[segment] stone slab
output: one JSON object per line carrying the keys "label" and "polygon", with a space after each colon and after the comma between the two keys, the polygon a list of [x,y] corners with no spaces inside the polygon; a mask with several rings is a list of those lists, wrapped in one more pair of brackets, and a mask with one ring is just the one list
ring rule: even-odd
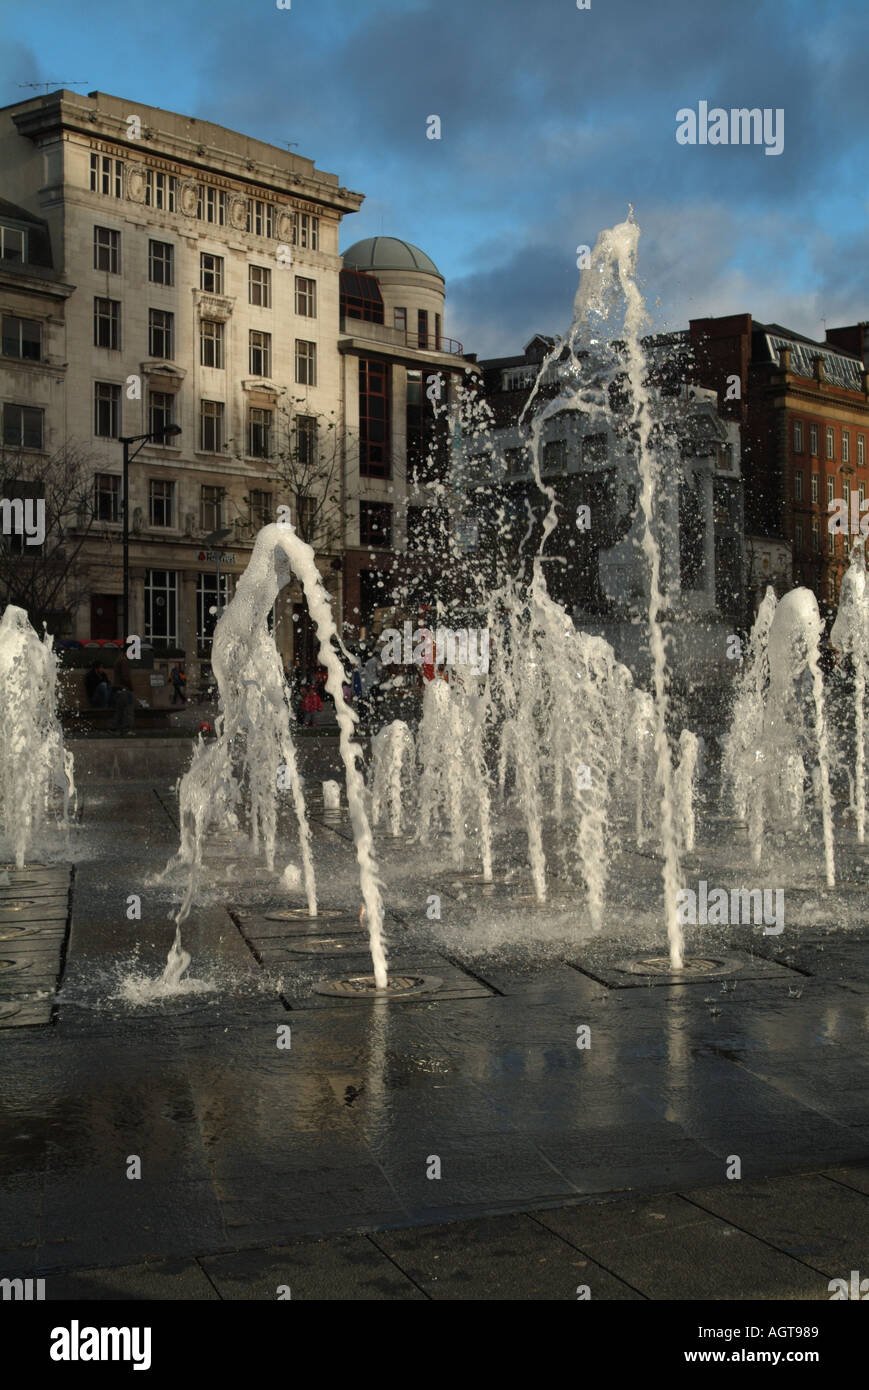
{"label": "stone slab", "polygon": [[365,1235],[335,1237],[324,1242],[298,1241],[281,1246],[202,1258],[201,1264],[221,1297],[227,1300],[277,1300],[279,1289],[287,1288],[290,1300],[357,1301],[424,1301],[426,1295]]}

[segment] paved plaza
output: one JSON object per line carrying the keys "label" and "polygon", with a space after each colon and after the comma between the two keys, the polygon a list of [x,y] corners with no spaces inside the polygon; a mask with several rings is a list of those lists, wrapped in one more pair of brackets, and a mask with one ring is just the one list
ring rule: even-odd
{"label": "paved plaza", "polygon": [[[179,844],[174,780],[190,754],[183,739],[74,741],[82,799],[68,845],[0,881],[2,1108],[0,1119],[0,1276],[45,1276],[47,1298],[274,1299],[282,1288],[303,1299],[575,1299],[718,1299],[829,1299],[828,1282],[869,1265],[869,936],[858,920],[865,901],[855,851],[841,893],[844,926],[813,910],[807,887],[801,923],[776,936],[738,930],[706,953],[728,966],[680,985],[629,972],[631,913],[614,939],[568,944],[540,930],[541,913],[504,883],[491,889],[490,920],[514,923],[519,950],[506,948],[509,932],[473,938],[478,886],[433,856],[422,873],[407,841],[378,835],[392,975],[431,981],[429,991],[383,1002],[318,993],[315,986],[369,971],[347,815],[325,810],[318,785],[337,768],[334,738],[300,739],[324,915],[315,922],[285,916],[292,894],[227,836],[207,848],[202,893],[182,936],[192,958],[187,991],[167,998],[154,991],[175,929],[168,918],[181,879],[156,879]],[[655,884],[658,862],[632,854],[631,880]],[[432,894],[441,900],[441,921],[426,917]]]}

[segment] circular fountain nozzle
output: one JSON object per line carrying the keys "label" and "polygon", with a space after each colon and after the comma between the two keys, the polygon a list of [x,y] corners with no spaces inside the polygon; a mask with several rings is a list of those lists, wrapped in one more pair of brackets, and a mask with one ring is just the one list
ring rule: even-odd
{"label": "circular fountain nozzle", "polygon": [[699,957],[686,957],[682,967],[674,969],[667,955],[643,957],[636,961],[625,961],[617,963],[613,968],[617,972],[634,976],[644,976],[668,983],[686,983],[729,975],[742,969],[744,962],[736,957],[724,956],[715,958]]}
{"label": "circular fountain nozzle", "polygon": [[345,909],[318,907],[316,915],[312,915],[307,907],[300,907],[280,909],[263,914],[267,921],[316,922],[322,920],[334,921],[339,919],[358,920],[354,915]]}
{"label": "circular fountain nozzle", "polygon": [[357,975],[338,979],[321,981],[314,985],[314,992],[321,995],[349,999],[364,999],[405,998],[432,993],[441,987],[442,982],[438,977],[402,975],[391,976],[385,989],[377,988],[374,975]]}

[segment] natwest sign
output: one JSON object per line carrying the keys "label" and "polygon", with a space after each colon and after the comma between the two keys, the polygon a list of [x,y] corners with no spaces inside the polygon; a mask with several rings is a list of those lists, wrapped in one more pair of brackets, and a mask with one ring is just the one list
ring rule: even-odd
{"label": "natwest sign", "polygon": [[213,563],[219,563],[223,565],[232,565],[236,563],[237,557],[235,552],[200,551],[198,555],[198,560]]}

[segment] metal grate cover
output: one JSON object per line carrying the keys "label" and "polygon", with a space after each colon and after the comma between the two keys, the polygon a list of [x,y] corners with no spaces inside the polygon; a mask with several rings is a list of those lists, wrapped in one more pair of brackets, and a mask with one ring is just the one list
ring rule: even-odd
{"label": "metal grate cover", "polygon": [[355,918],[353,914],[345,909],[333,908],[319,908],[316,915],[312,917],[306,905],[303,907],[287,908],[263,914],[266,920],[275,921],[301,921],[314,922],[322,920],[345,919]]}
{"label": "metal grate cover", "polygon": [[434,992],[442,986],[442,980],[432,976],[398,975],[389,977],[386,990],[377,989],[373,975],[358,975],[341,979],[321,981],[314,985],[314,990],[317,994],[350,999],[404,998]]}
{"label": "metal grate cover", "polygon": [[369,941],[366,936],[358,934],[348,936],[326,936],[287,940],[281,940],[280,949],[282,953],[297,954],[327,954],[338,952],[364,954],[369,949]]}

